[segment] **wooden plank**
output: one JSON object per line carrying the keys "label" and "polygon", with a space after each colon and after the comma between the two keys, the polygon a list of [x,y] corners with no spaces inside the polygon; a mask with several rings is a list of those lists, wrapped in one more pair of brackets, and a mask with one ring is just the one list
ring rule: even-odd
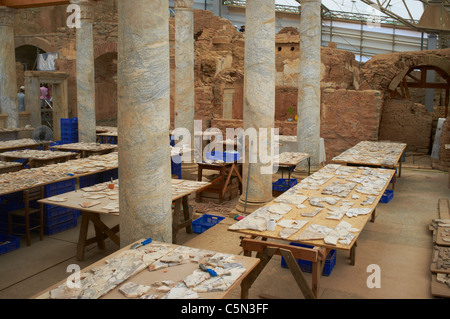
{"label": "wooden plank", "polygon": [[70,0],[0,0],[0,5],[18,9],[29,8],[48,6],[65,5],[70,4]]}
{"label": "wooden plank", "polygon": [[307,248],[296,246],[271,242],[267,242],[261,243],[261,241],[252,239],[244,238],[242,241],[242,246],[244,250],[253,251],[260,253],[264,251],[265,247],[272,247],[278,249],[278,251],[274,251],[276,255],[281,255],[279,249],[290,250],[293,255],[295,259],[300,259],[313,262],[317,262],[319,259],[319,257],[323,259],[323,255],[321,252],[319,255],[319,251],[316,247],[316,249]]}
{"label": "wooden plank", "polygon": [[306,281],[298,264],[291,251],[292,250],[279,249],[296,281],[298,286],[302,292],[303,296],[307,299],[317,299],[317,291],[314,293],[312,289],[311,289]]}

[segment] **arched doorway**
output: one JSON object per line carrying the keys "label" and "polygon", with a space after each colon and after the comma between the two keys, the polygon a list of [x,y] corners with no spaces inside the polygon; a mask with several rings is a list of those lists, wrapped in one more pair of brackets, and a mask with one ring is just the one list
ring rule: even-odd
{"label": "arched doorway", "polygon": [[388,88],[389,96],[384,105],[381,117],[379,139],[386,139],[400,141],[408,144],[407,153],[412,155],[413,164],[433,165],[433,161],[437,159],[436,154],[441,139],[440,134],[443,120],[448,117],[450,82],[450,60],[432,55],[426,56],[422,58],[406,63],[389,84]]}
{"label": "arched doorway", "polygon": [[446,65],[420,65],[409,67],[406,72],[402,72],[396,77],[394,79],[389,86],[389,89],[391,93],[391,98],[402,98],[411,99],[411,89],[425,89],[442,90],[442,96],[446,97],[438,102],[445,107],[445,113],[444,117],[448,117],[448,108],[450,96],[449,94],[450,88],[450,61],[448,67],[449,70],[445,70]]}
{"label": "arched doorway", "polygon": [[36,46],[30,45],[26,44],[28,45],[22,45],[16,48],[15,51],[16,62],[18,62],[22,64],[24,68],[25,71],[33,71],[37,69],[37,56],[40,54],[46,53],[44,50]]}

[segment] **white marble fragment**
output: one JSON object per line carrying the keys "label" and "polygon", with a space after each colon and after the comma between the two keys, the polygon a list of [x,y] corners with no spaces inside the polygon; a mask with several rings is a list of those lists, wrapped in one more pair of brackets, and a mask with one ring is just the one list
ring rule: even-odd
{"label": "white marble fragment", "polygon": [[130,298],[137,298],[142,296],[143,295],[148,293],[152,286],[148,286],[139,284],[133,282],[129,282],[124,284],[119,288],[119,291],[127,297]]}
{"label": "white marble fragment", "polygon": [[316,209],[312,212],[303,212],[300,214],[304,217],[312,217],[316,216],[319,212],[321,212],[323,208],[318,208]]}

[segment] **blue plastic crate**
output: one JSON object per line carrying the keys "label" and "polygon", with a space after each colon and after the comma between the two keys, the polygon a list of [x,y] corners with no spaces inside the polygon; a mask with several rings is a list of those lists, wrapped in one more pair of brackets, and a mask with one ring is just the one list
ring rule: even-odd
{"label": "blue plastic crate", "polygon": [[380,203],[389,203],[392,199],[394,195],[394,190],[385,190],[385,191],[380,200]]}
{"label": "blue plastic crate", "polygon": [[239,152],[235,151],[227,151],[223,152],[213,151],[211,152],[207,152],[206,154],[206,158],[210,160],[216,161],[220,160],[229,163],[227,162],[232,162],[237,161],[241,158]]}
{"label": "blue plastic crate", "polygon": [[75,190],[75,180],[76,179],[73,178],[66,180],[49,184],[44,186],[44,193],[45,197],[49,197],[57,195]]}
{"label": "blue plastic crate", "polygon": [[44,234],[47,235],[51,235],[73,228],[77,226],[77,219],[73,219],[66,222],[52,226],[49,227],[49,226],[44,225]]}
{"label": "blue plastic crate", "polygon": [[180,180],[182,177],[182,169],[181,162],[179,163],[175,163],[172,159],[171,162],[171,174],[173,175],[177,175]]}
{"label": "blue plastic crate", "polygon": [[275,191],[282,191],[282,192],[286,191],[290,188],[294,186],[298,183],[297,179],[279,179],[275,182],[273,182],[273,187],[271,188]]}
{"label": "blue plastic crate", "polygon": [[103,176],[98,173],[79,177],[79,187],[82,188],[92,186],[103,182],[102,177]]}
{"label": "blue plastic crate", "polygon": [[19,192],[11,193],[12,194],[3,195],[1,198],[0,207],[0,211],[4,212],[8,212],[24,208],[23,194],[23,190]]}
{"label": "blue plastic crate", "polygon": [[51,219],[57,217],[61,215],[67,214],[68,212],[72,210],[72,209],[65,207],[58,206],[54,205],[44,204],[44,211],[43,216],[44,214],[44,220],[49,219]]}
{"label": "blue plastic crate", "polygon": [[118,168],[116,168],[114,169],[109,170],[99,173],[98,172],[98,177],[99,183],[108,182],[110,182],[112,177],[113,181],[114,180],[118,179]]}
{"label": "blue plastic crate", "polygon": [[17,249],[20,248],[20,238],[15,236],[0,233],[0,255]]}
{"label": "blue plastic crate", "polygon": [[[331,250],[327,256],[323,270],[322,275],[326,276],[330,275],[336,263],[336,250]],[[303,272],[312,273],[312,262],[303,260],[301,259],[297,259],[297,263]],[[308,248],[313,248],[313,246],[305,245],[291,242],[290,245],[291,245]],[[282,256],[281,265],[284,269],[288,267],[284,258]]]}
{"label": "blue plastic crate", "polygon": [[60,120],[60,124],[61,128],[74,128],[78,129],[78,118],[61,118]]}
{"label": "blue plastic crate", "polygon": [[65,222],[72,221],[78,217],[75,210],[71,209],[69,209],[64,213],[58,216],[50,218],[44,218],[44,226],[51,227],[58,225]]}
{"label": "blue plastic crate", "polygon": [[192,222],[193,232],[196,233],[203,233],[203,232],[217,224],[225,218],[226,217],[217,216],[206,214],[203,215],[203,216],[197,219]]}

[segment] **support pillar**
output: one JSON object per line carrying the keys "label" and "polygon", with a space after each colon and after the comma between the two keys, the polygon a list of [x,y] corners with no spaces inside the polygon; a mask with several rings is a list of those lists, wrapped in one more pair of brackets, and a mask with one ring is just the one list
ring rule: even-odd
{"label": "support pillar", "polygon": [[41,111],[40,98],[40,87],[39,78],[31,75],[29,71],[25,71],[25,101],[26,111],[30,112],[30,125],[35,128],[36,128],[42,125]]}
{"label": "support pillar", "polygon": [[118,0],[118,100],[119,170],[120,190],[119,194],[120,216],[120,239],[122,247],[142,238],[150,237],[154,240],[172,243],[172,213],[171,209],[172,197],[169,132],[170,124],[170,67],[169,44],[169,0]]}
{"label": "support pillar", "polygon": [[95,79],[94,56],[93,29],[93,7],[94,3],[90,0],[71,0],[71,3],[80,6],[80,28],[76,28],[76,41],[77,97],[77,110],[78,122],[79,142],[96,142],[96,125],[95,102]]}
{"label": "support pillar", "polygon": [[[259,137],[259,128],[268,129],[267,141],[260,141],[252,146],[254,151],[258,154],[270,154],[270,131],[274,126],[275,94],[275,0],[247,0],[246,7],[246,35],[244,69],[245,74],[244,86],[243,124],[245,132],[254,127]],[[261,162],[261,158],[257,155],[256,162],[249,163],[250,142],[245,140],[245,159],[243,165],[243,192],[236,207],[236,211],[248,214],[272,200],[272,174],[264,174],[260,169],[268,165]]]}
{"label": "support pillar", "polygon": [[[175,16],[175,88],[174,101],[175,105],[174,120],[174,128],[184,128],[188,130],[190,134],[190,147],[194,148],[194,125],[195,103],[194,76],[194,26],[193,21],[194,17],[193,6],[193,0],[175,0],[174,4]],[[183,157],[182,168],[185,173],[197,175],[197,166],[193,161],[193,153],[190,153],[190,162],[186,162],[187,155]]]}
{"label": "support pillar", "polygon": [[17,100],[17,90],[16,69],[15,56],[14,33],[14,14],[15,10],[7,7],[0,6],[0,100],[1,114],[7,114],[6,124],[6,128],[17,128],[19,118]]}
{"label": "support pillar", "polygon": [[321,45],[321,0],[302,0],[301,6],[300,25],[300,47],[298,97],[298,106],[297,111],[298,117],[297,126],[298,148],[298,152],[308,153],[311,157],[311,172],[319,170],[320,140],[320,108],[321,104],[320,95]]}

